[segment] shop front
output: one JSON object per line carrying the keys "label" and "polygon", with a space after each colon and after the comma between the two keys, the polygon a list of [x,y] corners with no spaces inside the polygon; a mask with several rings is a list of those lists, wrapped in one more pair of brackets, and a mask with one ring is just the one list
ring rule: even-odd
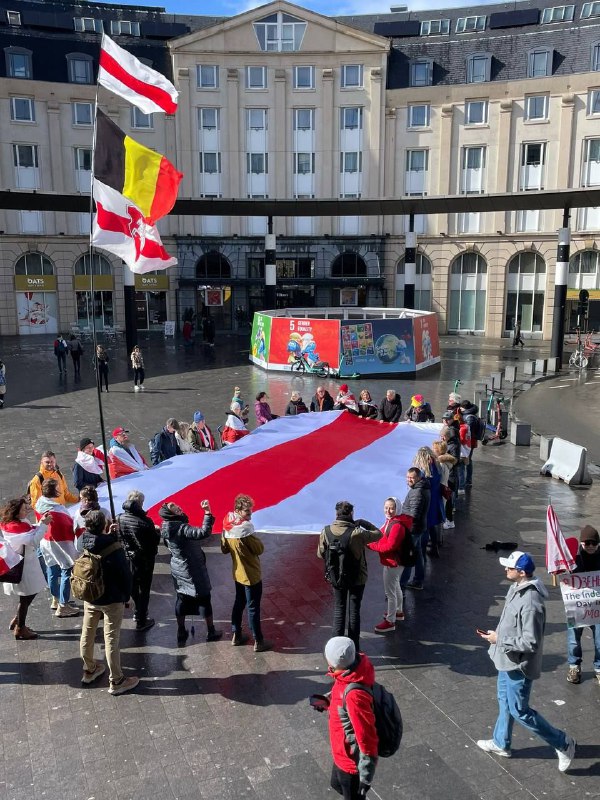
{"label": "shop front", "polygon": [[18,334],[23,335],[46,334],[58,334],[58,315],[57,280],[55,275],[45,274],[15,274],[15,294],[18,323]]}
{"label": "shop front", "polygon": [[161,273],[153,274],[135,274],[135,295],[136,327],[137,331],[159,331],[163,329],[164,323],[168,318],[167,309],[167,293],[169,289],[169,279],[167,274]]}
{"label": "shop front", "polygon": [[75,275],[73,280],[76,299],[77,325],[82,329],[92,329],[94,322],[97,331],[102,331],[106,328],[114,327],[115,322],[114,313],[114,280],[112,275],[94,275],[94,290],[92,296],[91,283],[91,275]]}

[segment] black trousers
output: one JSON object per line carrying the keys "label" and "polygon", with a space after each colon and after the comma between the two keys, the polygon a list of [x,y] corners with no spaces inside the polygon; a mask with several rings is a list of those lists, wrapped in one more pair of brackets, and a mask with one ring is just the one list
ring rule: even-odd
{"label": "black trousers", "polygon": [[100,361],[98,371],[98,378],[101,388],[103,381],[107,391],[108,389],[108,364],[101,362]]}
{"label": "black trousers", "polygon": [[132,583],[131,597],[135,604],[135,612],[134,617],[138,623],[145,623],[147,619],[150,594],[153,575],[154,562],[150,563],[138,564],[131,563]]}
{"label": "black trousers", "polygon": [[[332,632],[333,636],[348,636],[355,644],[357,651],[359,650],[360,626],[360,611],[363,594],[365,589],[365,585],[359,585],[346,589],[333,589],[335,605],[334,607],[333,628]],[[348,614],[347,635],[346,633],[346,618]]]}
{"label": "black trousers", "polygon": [[338,794],[342,795],[343,800],[362,800],[362,796],[358,793],[360,784],[359,775],[348,773],[342,770],[334,764],[332,768],[331,781],[331,786]]}

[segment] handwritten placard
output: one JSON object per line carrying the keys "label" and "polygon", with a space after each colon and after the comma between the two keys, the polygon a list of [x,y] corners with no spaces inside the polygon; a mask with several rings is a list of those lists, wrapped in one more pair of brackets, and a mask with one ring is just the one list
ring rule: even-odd
{"label": "handwritten placard", "polygon": [[560,586],[567,619],[567,627],[572,628],[600,624],[600,571],[561,575],[560,580]]}

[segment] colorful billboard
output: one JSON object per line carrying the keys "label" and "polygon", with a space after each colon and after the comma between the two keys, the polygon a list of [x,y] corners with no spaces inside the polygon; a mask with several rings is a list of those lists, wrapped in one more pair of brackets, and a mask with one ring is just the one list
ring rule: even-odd
{"label": "colorful billboard", "polygon": [[268,359],[270,368],[279,369],[291,366],[296,355],[307,354],[311,363],[322,361],[328,362],[331,369],[339,369],[339,336],[340,322],[336,320],[303,318],[273,317],[271,321],[271,335]]}
{"label": "colorful billboard", "polygon": [[256,313],[254,315],[251,336],[251,348],[250,357],[253,362],[263,367],[268,368],[270,338],[271,336],[271,327],[272,317],[264,314]]}
{"label": "colorful billboard", "polygon": [[415,354],[415,367],[418,370],[439,362],[440,358],[439,339],[438,334],[437,317],[433,314],[430,315],[415,317],[413,321],[414,344]]}
{"label": "colorful billboard", "polygon": [[343,358],[340,374],[343,375],[411,372],[415,370],[413,339],[413,319],[392,319],[349,321],[343,321],[341,325],[341,349]]}

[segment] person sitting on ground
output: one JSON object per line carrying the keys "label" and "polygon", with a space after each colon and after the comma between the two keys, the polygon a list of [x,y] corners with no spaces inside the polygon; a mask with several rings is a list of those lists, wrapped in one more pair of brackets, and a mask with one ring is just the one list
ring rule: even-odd
{"label": "person sitting on ground", "polygon": [[448,403],[446,411],[450,411],[455,412],[459,410],[462,399],[459,393],[451,392],[448,397]]}
{"label": "person sitting on ground", "polygon": [[231,615],[232,637],[232,646],[240,646],[248,640],[243,633],[242,620],[244,610],[247,605],[248,623],[254,639],[254,652],[263,652],[271,649],[272,644],[264,638],[262,630],[260,608],[263,587],[260,556],[264,551],[264,544],[256,535],[251,519],[254,502],[248,495],[240,494],[235,498],[233,511],[227,513],[223,521],[223,532],[221,538],[221,553],[231,555],[233,576],[235,588],[235,599]]}
{"label": "person sitting on ground", "polygon": [[264,425],[268,422],[278,418],[275,414],[272,413],[268,400],[268,396],[266,392],[262,391],[256,395],[255,410],[255,414],[258,426]]}
{"label": "person sitting on ground", "polygon": [[249,407],[247,403],[242,399],[241,394],[241,390],[239,386],[234,386],[234,394],[231,401],[233,403],[238,403],[240,406],[240,415],[243,420],[245,425],[249,424],[248,423],[249,417]]}
{"label": "person sitting on ground", "polygon": [[406,420],[414,422],[435,422],[435,418],[429,403],[425,401],[423,395],[420,394],[416,394],[411,397],[411,404],[405,415]]}
{"label": "person sitting on ground", "polygon": [[402,413],[402,404],[400,395],[393,389],[388,389],[385,396],[381,402],[379,408],[379,420],[392,423],[396,423],[401,421]]}
{"label": "person sitting on ground", "polygon": [[347,410],[354,414],[358,415],[358,405],[355,396],[349,389],[348,384],[342,384],[339,388],[338,394],[335,400],[334,407],[335,410]]}
{"label": "person sitting on ground", "polygon": [[81,439],[73,468],[73,481],[76,488],[80,490],[87,485],[94,487],[105,481],[104,471],[105,465],[105,458],[103,452],[95,447],[93,440],[88,437]]}
{"label": "person sitting on ground", "polygon": [[120,426],[112,430],[112,437],[109,443],[108,462],[110,479],[115,479],[124,475],[131,474],[135,472],[143,472],[149,468],[144,459],[131,442],[129,436],[129,431]]}
{"label": "person sitting on ground", "polygon": [[456,459],[447,452],[447,443],[442,439],[432,442],[432,449],[436,457],[441,474],[441,478],[440,482],[442,495],[444,499],[445,503],[443,528],[447,530],[455,527],[453,515],[453,496],[456,486],[456,467],[457,463]]}
{"label": "person sitting on ground", "polygon": [[193,422],[188,431],[187,438],[192,447],[192,452],[204,452],[217,450],[217,444],[209,427],[206,423],[204,415],[199,411],[195,411],[193,418]]}
{"label": "person sitting on ground", "polygon": [[250,433],[247,429],[244,421],[241,415],[242,410],[240,404],[233,401],[227,414],[226,422],[222,430],[221,437],[223,444],[232,444]]}
{"label": "person sitting on ground", "polygon": [[97,662],[94,657],[94,648],[96,633],[99,621],[103,619],[104,644],[109,671],[109,695],[120,695],[133,689],[139,684],[139,678],[135,676],[125,677],[121,668],[120,637],[125,605],[129,600],[131,592],[131,574],[126,554],[118,538],[116,524],[109,525],[102,511],[90,511],[85,520],[86,530],[82,535],[84,548],[94,555],[100,555],[102,559],[102,574],[104,585],[104,593],[92,603],[84,601],[84,613],[80,645],[80,652],[84,668],[81,683],[88,685],[96,681],[104,674],[106,667],[102,662]]}
{"label": "person sitting on ground", "polygon": [[107,520],[112,521],[110,510],[100,507],[98,495],[96,488],[92,486],[84,486],[80,492],[80,503],[79,508],[73,520],[73,528],[75,536],[75,546],[79,554],[83,551],[82,539],[81,537],[85,529],[85,519],[88,513],[93,510],[99,510],[103,512]]}
{"label": "person sitting on ground", "polygon": [[318,386],[316,392],[311,401],[310,406],[310,412],[319,412],[334,410],[334,401],[329,392],[322,386]]}
{"label": "person sitting on ground", "polygon": [[122,506],[123,512],[117,516],[118,529],[129,560],[132,574],[131,597],[135,605],[134,619],[137,631],[146,631],[155,624],[154,619],[148,617],[148,609],[155,562],[160,536],[159,530],[143,508],[145,495],[137,490],[131,490]]}
{"label": "person sitting on ground", "polygon": [[79,499],[78,495],[69,491],[66,481],[57,464],[55,453],[50,450],[47,450],[42,453],[39,470],[31,480],[28,485],[28,494],[30,499],[30,503],[33,509],[42,494],[42,485],[45,480],[50,479],[55,479],[58,483],[58,493],[57,500],[60,504],[65,505],[71,503],[76,503]]}
{"label": "person sitting on ground", "polygon": [[223,634],[215,629],[211,599],[211,584],[206,564],[206,557],[201,545],[201,540],[208,538],[212,533],[214,521],[208,500],[202,500],[200,505],[204,512],[203,523],[201,527],[190,526],[188,517],[178,505],[172,502],[163,504],[159,510],[159,515],[163,521],[161,527],[161,533],[171,554],[170,567],[176,594],[175,612],[177,623],[177,643],[182,646],[190,636],[185,624],[187,615],[198,616],[201,608],[207,627],[206,642],[218,641]]}
{"label": "person sitting on ground", "polygon": [[182,454],[181,450],[178,444],[175,434],[179,429],[179,422],[174,418],[169,418],[161,431],[157,433],[152,441],[151,454],[151,462],[155,466],[164,461],[175,457]]}
{"label": "person sitting on ground", "polygon": [[364,389],[360,392],[358,404],[358,415],[364,418],[377,419],[378,413],[378,409],[376,404],[373,400],[370,393],[367,389]]}
{"label": "person sitting on ground", "polygon": [[286,407],[285,412],[285,416],[294,416],[303,413],[307,413],[308,409],[303,401],[299,391],[293,391],[290,397],[290,401]]}
{"label": "person sitting on ground", "polygon": [[[576,566],[572,573],[585,572],[595,572],[600,570],[600,533],[590,525],[586,525],[581,529],[577,554],[575,559]],[[581,680],[582,646],[582,635],[585,629],[584,627],[567,627],[568,661],[569,666],[567,674],[567,681],[572,684],[579,684]],[[589,625],[592,636],[594,651],[594,659],[593,664],[596,679],[600,687],[600,622]]]}
{"label": "person sitting on ground", "polygon": [[385,634],[395,630],[396,622],[405,619],[403,608],[403,596],[400,584],[400,575],[403,566],[400,557],[400,552],[405,536],[409,535],[412,524],[412,518],[400,514],[401,504],[396,497],[388,497],[384,504],[385,521],[381,529],[383,536],[379,541],[367,544],[368,548],[379,553],[380,561],[383,567],[383,587],[387,602],[387,609],[382,622],[373,627],[376,633]]}

